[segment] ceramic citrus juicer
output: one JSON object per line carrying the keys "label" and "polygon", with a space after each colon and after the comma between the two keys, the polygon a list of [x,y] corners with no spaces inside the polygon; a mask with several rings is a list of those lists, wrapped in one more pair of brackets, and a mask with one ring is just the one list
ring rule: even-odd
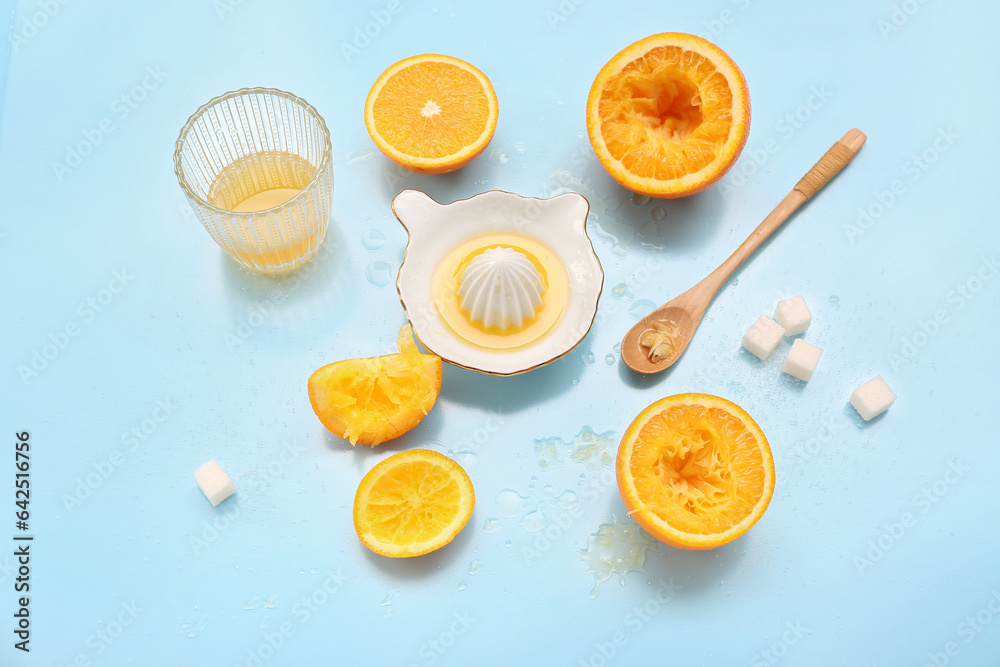
{"label": "ceramic citrus juicer", "polygon": [[392,210],[410,237],[397,278],[397,289],[404,309],[418,339],[427,349],[453,365],[494,375],[512,375],[540,367],[568,353],[586,336],[594,320],[603,283],[603,270],[585,229],[590,205],[583,196],[572,192],[549,199],[528,198],[502,191],[490,191],[448,204],[440,204],[421,191],[407,189],[392,199]]}

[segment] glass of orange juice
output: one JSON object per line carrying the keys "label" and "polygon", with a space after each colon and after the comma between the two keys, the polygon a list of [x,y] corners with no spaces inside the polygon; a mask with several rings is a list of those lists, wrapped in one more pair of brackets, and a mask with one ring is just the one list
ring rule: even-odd
{"label": "glass of orange juice", "polygon": [[247,88],[217,96],[198,109],[185,124],[176,143],[174,166],[180,185],[197,215],[213,239],[234,259],[251,269],[266,273],[282,273],[307,262],[324,238],[331,212],[333,183],[332,149],[328,128],[316,109],[304,100],[284,91],[267,88]]}

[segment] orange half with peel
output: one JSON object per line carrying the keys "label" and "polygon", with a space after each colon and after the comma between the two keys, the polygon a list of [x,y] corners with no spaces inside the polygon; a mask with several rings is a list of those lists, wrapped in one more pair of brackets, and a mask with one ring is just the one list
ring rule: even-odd
{"label": "orange half with peel", "polygon": [[371,358],[349,359],[328,364],[314,372],[308,381],[309,398],[314,411],[322,423],[332,432],[353,444],[375,445],[399,436],[413,428],[429,413],[439,395],[442,378],[442,361],[437,355],[421,353],[413,338],[413,333],[409,325],[403,325],[397,337],[398,353]]}
{"label": "orange half with peel", "polygon": [[479,69],[460,59],[438,54],[423,54],[404,59],[391,66],[376,80],[367,97],[364,116],[366,128],[375,144],[388,158],[407,169],[424,174],[437,174],[451,172],[467,164],[484,150],[493,136],[498,118],[498,102],[492,83]]}
{"label": "orange half with peel", "polygon": [[675,198],[699,192],[719,180],[736,161],[747,140],[750,124],[750,100],[746,81],[739,67],[722,49],[700,37],[683,33],[661,33],[642,39],[618,53],[599,72],[589,93],[586,115],[588,134],[597,157],[613,178],[629,190],[652,197]]}
{"label": "orange half with peel", "polygon": [[474,509],[475,499],[472,483],[464,469],[453,460],[435,451],[424,449],[412,449],[393,455],[374,466],[363,478],[356,493],[353,514],[356,531],[363,544],[376,553],[395,558],[418,556],[438,549],[451,542],[467,523]]}
{"label": "orange half with peel", "polygon": [[731,401],[706,394],[689,393],[670,396],[653,403],[637,416],[622,438],[616,461],[619,491],[630,515],[654,537],[667,544],[683,549],[702,550],[715,548],[735,540],[752,527],[764,513],[773,494],[775,475],[772,453],[764,434],[747,412]]}

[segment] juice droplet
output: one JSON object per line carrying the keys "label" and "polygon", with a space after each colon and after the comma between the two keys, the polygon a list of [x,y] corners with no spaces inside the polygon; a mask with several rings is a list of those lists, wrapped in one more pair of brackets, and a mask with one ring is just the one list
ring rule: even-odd
{"label": "juice droplet", "polygon": [[627,293],[628,289],[627,284],[623,283],[619,283],[612,288],[611,292],[614,297],[619,298],[623,296]]}
{"label": "juice droplet", "polygon": [[643,206],[649,203],[650,199],[648,196],[636,193],[632,193],[631,200],[633,204],[639,206]]}
{"label": "juice droplet", "polygon": [[652,220],[657,221],[664,219],[666,215],[666,211],[660,206],[654,206],[650,212],[650,216]]}
{"label": "juice droplet", "polygon": [[363,231],[361,237],[362,244],[366,249],[374,251],[382,247],[386,241],[385,235],[378,229],[371,228]]}
{"label": "juice droplet", "polygon": [[366,276],[370,284],[377,287],[385,287],[392,281],[392,268],[386,261],[380,260],[374,260],[368,264],[366,271]]}
{"label": "juice droplet", "polygon": [[497,532],[500,526],[499,520],[495,518],[487,518],[484,523],[483,532],[487,534],[493,534]]}
{"label": "juice droplet", "polygon": [[502,150],[498,149],[494,149],[489,156],[489,162],[496,165],[504,165],[508,163],[510,159],[506,152]]}
{"label": "juice droplet", "polygon": [[615,516],[611,523],[601,524],[596,532],[588,538],[587,545],[580,553],[582,559],[586,561],[595,579],[595,585],[590,595],[593,599],[598,595],[601,584],[614,574],[618,575],[620,585],[625,586],[625,575],[632,571],[641,571],[645,561],[646,551],[653,546],[653,539],[633,521],[619,522]]}
{"label": "juice droplet", "polygon": [[628,312],[637,321],[643,318],[656,308],[656,304],[650,300],[646,299],[640,299],[633,303]]}
{"label": "juice droplet", "polygon": [[527,512],[530,508],[527,498],[512,489],[504,489],[499,492],[496,497],[496,503],[498,507],[498,512],[502,517],[509,518],[516,518],[521,516]]}
{"label": "juice droplet", "polygon": [[538,510],[527,513],[521,520],[520,525],[528,532],[537,532],[545,528],[547,522],[543,513]]}

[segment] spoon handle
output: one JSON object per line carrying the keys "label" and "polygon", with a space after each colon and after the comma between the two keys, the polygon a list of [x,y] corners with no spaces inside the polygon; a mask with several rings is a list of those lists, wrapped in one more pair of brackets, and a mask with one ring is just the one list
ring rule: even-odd
{"label": "spoon handle", "polygon": [[713,295],[735,270],[775,231],[786,221],[788,217],[817,192],[852,160],[866,139],[866,135],[856,128],[849,131],[831,147],[798,183],[794,188],[772,211],[737,249],[714,271],[703,282]]}

